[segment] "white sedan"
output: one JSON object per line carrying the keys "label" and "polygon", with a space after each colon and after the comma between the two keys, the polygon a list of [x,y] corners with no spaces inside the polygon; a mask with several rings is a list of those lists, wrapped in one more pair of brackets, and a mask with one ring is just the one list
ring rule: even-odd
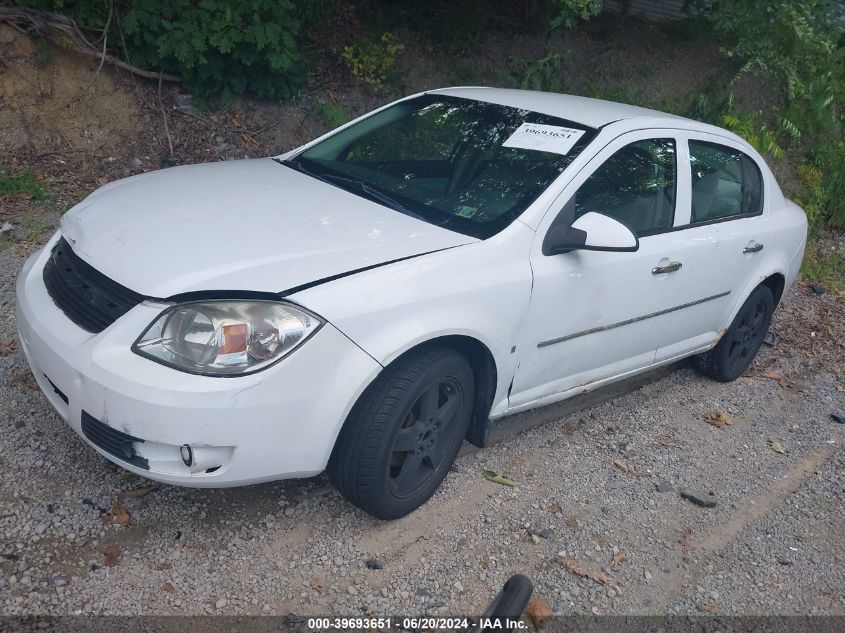
{"label": "white sedan", "polygon": [[443,480],[464,439],[483,447],[492,419],[545,405],[687,356],[706,374],[722,382],[736,379],[751,363],[767,330],[773,311],[798,274],[806,240],[806,214],[783,195],[766,163],[748,143],[723,129],[650,110],[574,96],[487,88],[452,88],[415,95],[381,108],[281,157],[188,166],[139,175],[104,186],[64,215],[59,232],[26,262],[17,282],[19,336],[36,380],[57,411],[94,449],[119,465],[144,477],[183,486],[222,487],[317,474],[325,470],[345,497],[378,518],[399,518],[425,502]]}

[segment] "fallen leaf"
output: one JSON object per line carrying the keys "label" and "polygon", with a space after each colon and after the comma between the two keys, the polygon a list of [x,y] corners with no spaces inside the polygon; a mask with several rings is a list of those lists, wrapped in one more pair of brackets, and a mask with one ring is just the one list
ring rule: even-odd
{"label": "fallen leaf", "polygon": [[694,545],[693,546],[692,532],[691,528],[684,528],[682,535],[680,540],[678,541],[682,548],[682,551],[686,553],[692,551],[696,549]]}
{"label": "fallen leaf", "polygon": [[619,553],[613,556],[611,560],[611,565],[615,568],[621,566],[622,563],[628,560],[627,554],[623,552],[619,552]]}
{"label": "fallen leaf", "polygon": [[495,473],[494,471],[484,470],[482,473],[485,479],[498,484],[507,486],[512,487],[516,485],[516,482],[506,476]]}
{"label": "fallen leaf", "polygon": [[758,377],[773,380],[778,383],[783,389],[790,388],[790,384],[786,380],[784,376],[781,372],[765,372],[757,375],[752,375],[752,377]]}
{"label": "fallen leaf", "polygon": [[672,438],[663,438],[659,443],[664,446],[676,448],[681,448],[682,446],[678,441]]}
{"label": "fallen leaf", "polygon": [[614,467],[622,471],[632,475],[639,476],[641,475],[641,473],[621,459],[618,459],[613,462]]}
{"label": "fallen leaf", "polygon": [[718,428],[728,425],[731,425],[733,422],[730,416],[720,410],[714,410],[705,414],[704,419],[707,423]]}
{"label": "fallen leaf", "polygon": [[771,450],[779,454],[785,454],[786,452],[783,446],[778,440],[773,438],[768,438],[768,444]]}
{"label": "fallen leaf", "polygon": [[100,510],[101,514],[100,519],[103,523],[103,525],[129,525],[129,512],[121,505],[116,501],[115,501],[110,511]]}
{"label": "fallen leaf", "polygon": [[564,568],[571,573],[582,578],[586,578],[603,585],[607,585],[610,580],[607,576],[600,572],[588,568],[581,563],[568,556],[563,561]]}
{"label": "fallen leaf", "polygon": [[19,348],[19,343],[17,338],[11,337],[0,340],[0,357],[4,357],[13,353]]}
{"label": "fallen leaf", "polygon": [[547,509],[549,512],[553,513],[558,514],[562,513],[562,508],[559,503],[555,502],[552,502]]}
{"label": "fallen leaf", "polygon": [[525,608],[524,613],[530,618],[535,629],[541,630],[545,624],[546,621],[555,616],[547,602],[538,596],[534,595],[529,600]]}
{"label": "fallen leaf", "polygon": [[112,518],[111,522],[116,525],[129,525],[129,514],[124,507],[115,501],[111,508],[111,516]]}
{"label": "fallen leaf", "polygon": [[324,582],[320,578],[316,576],[312,576],[310,580],[310,586],[321,594],[326,592],[327,588]]}
{"label": "fallen leaf", "polygon": [[139,487],[134,489],[120,492],[117,496],[124,498],[136,498],[145,496],[159,489],[161,484],[157,483],[153,483],[148,485]]}
{"label": "fallen leaf", "polygon": [[21,370],[11,375],[9,382],[18,387],[25,388],[29,390],[36,391],[39,389],[38,385],[30,371],[26,370]]}
{"label": "fallen leaf", "polygon": [[120,555],[120,550],[118,544],[113,544],[103,549],[104,558],[104,562],[105,566],[115,566],[118,562]]}
{"label": "fallen leaf", "polygon": [[174,593],[176,592],[176,588],[169,582],[165,582],[163,586],[164,591],[170,593]]}

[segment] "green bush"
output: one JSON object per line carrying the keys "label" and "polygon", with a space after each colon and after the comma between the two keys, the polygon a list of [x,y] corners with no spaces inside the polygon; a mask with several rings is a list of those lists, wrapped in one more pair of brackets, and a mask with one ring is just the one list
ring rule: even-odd
{"label": "green bush", "polygon": [[574,27],[578,20],[586,20],[600,13],[603,5],[603,0],[550,0],[551,9],[553,14],[551,25],[554,29],[561,26],[568,28]]}
{"label": "green bush", "polygon": [[44,188],[33,172],[27,171],[15,176],[10,175],[4,168],[0,167],[0,196],[24,195],[33,200],[42,201],[47,199],[47,194]]}
{"label": "green bush", "polygon": [[327,129],[333,129],[338,127],[349,121],[350,118],[346,110],[341,106],[329,101],[324,102],[317,102],[314,107],[314,114],[324,125]]}
{"label": "green bush", "polygon": [[484,35],[497,27],[495,16],[512,10],[513,0],[437,0],[416,1],[372,0],[368,2],[355,3],[356,11],[362,22],[370,32],[408,32],[429,46],[452,53],[464,52],[477,45]]}
{"label": "green bush", "polygon": [[388,32],[383,32],[379,38],[363,40],[343,48],[341,57],[348,70],[355,76],[374,88],[380,87],[384,81],[387,73],[395,64],[397,54],[402,48],[395,34]]}
{"label": "green bush", "polygon": [[808,250],[802,263],[801,272],[802,279],[808,283],[821,285],[835,292],[845,293],[845,259],[838,252],[817,252],[813,250]]}
{"label": "green bush", "polygon": [[534,61],[518,63],[515,78],[517,80],[519,88],[523,89],[545,91],[557,91],[561,89],[561,69],[564,63],[568,58],[568,51],[551,53],[547,51],[546,55]]}
{"label": "green bush", "polygon": [[[187,88],[202,100],[225,100],[237,94],[249,93],[266,98],[286,98],[294,95],[306,80],[306,70],[297,39],[300,27],[300,8],[291,0],[127,0],[116,5],[109,32],[109,46],[135,66],[177,74]],[[86,28],[103,29],[108,21],[110,3],[105,0],[23,0],[28,6],[67,15]]]}
{"label": "green bush", "polygon": [[812,194],[820,209],[816,216],[836,227],[845,229],[845,141],[841,139],[829,139],[821,142],[812,155],[813,164],[819,172],[821,182],[819,191]]}
{"label": "green bush", "polygon": [[843,139],[843,114],[842,105],[845,101],[845,48],[845,23],[835,0],[773,0],[769,2],[754,0],[724,0],[715,5],[711,18],[717,30],[725,39],[724,53],[739,62],[739,75],[752,73],[771,76],[783,87],[788,101],[785,110],[772,113],[780,122],[781,136],[787,135],[800,142],[795,144],[799,159],[815,168],[814,185],[799,193],[802,204],[812,208],[811,219],[845,228],[845,143]]}
{"label": "green bush", "polygon": [[762,154],[766,154],[775,159],[782,159],[787,154],[777,138],[784,135],[783,130],[789,130],[794,139],[800,137],[800,133],[788,120],[783,120],[780,129],[781,135],[764,123],[759,123],[757,115],[751,114],[738,114],[730,110],[722,115],[720,123],[723,127],[742,137],[758,151]]}
{"label": "green bush", "polygon": [[133,64],[162,68],[180,75],[189,90],[201,96],[218,95],[225,99],[235,94],[249,93],[266,98],[287,98],[295,94],[307,78],[296,38],[299,27],[294,4],[289,0],[171,0],[165,3],[155,0],[133,0],[128,11],[122,17],[122,25]]}
{"label": "green bush", "polygon": [[[837,26],[827,13],[828,2],[821,0],[776,0],[765,2],[757,0],[731,0],[717,4],[713,17],[717,30],[726,36],[732,44],[724,48],[725,55],[741,60],[743,72],[755,71],[774,76],[785,83],[790,100],[803,99],[819,101],[823,108],[831,104],[842,88],[841,55],[838,65],[834,57],[837,46]],[[828,115],[837,115],[835,111],[828,111]]]}

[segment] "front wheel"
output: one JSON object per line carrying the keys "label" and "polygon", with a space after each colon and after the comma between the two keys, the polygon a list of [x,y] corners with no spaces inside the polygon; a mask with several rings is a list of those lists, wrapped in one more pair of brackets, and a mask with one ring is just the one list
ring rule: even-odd
{"label": "front wheel", "polygon": [[353,409],[338,438],[328,469],[331,481],[347,499],[375,517],[383,519],[395,519],[410,513],[430,498],[446,475],[457,454],[469,426],[474,400],[474,381],[472,369],[465,358],[451,348],[435,348],[413,355],[388,368],[368,389]]}
{"label": "front wheel", "polygon": [[751,294],[739,310],[732,323],[716,346],[709,351],[692,358],[697,369],[702,373],[721,382],[729,382],[735,380],[750,366],[760,347],[770,324],[774,308],[774,300],[772,292],[767,286],[758,286]]}

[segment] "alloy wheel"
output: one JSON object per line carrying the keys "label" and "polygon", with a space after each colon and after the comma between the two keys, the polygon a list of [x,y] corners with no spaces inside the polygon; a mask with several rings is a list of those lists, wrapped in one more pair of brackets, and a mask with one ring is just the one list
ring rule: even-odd
{"label": "alloy wheel", "polygon": [[460,432],[461,428],[457,422],[463,407],[463,393],[459,383],[451,378],[442,378],[429,385],[411,407],[395,437],[388,466],[389,487],[395,496],[403,498],[413,495],[444,467],[455,441],[455,434]]}
{"label": "alloy wheel", "polygon": [[737,325],[729,335],[727,355],[729,364],[734,367],[747,362],[755,354],[765,334],[765,329],[767,321],[767,307],[765,302],[761,300],[749,305],[743,313]]}

